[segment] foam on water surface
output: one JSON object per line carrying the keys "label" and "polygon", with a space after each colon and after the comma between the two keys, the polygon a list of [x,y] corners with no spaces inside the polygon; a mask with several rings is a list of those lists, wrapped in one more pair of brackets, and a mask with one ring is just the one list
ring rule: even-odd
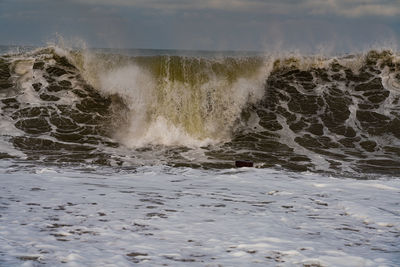
{"label": "foam on water surface", "polygon": [[400,234],[399,206],[400,183],[398,179],[359,180],[332,178],[315,174],[289,173],[268,169],[229,169],[222,171],[205,171],[187,168],[153,167],[143,167],[132,173],[113,173],[106,169],[97,169],[97,173],[55,168],[36,168],[26,172],[15,169],[19,167],[3,161],[0,178],[0,266],[19,265],[34,266],[38,264],[72,266],[129,266],[136,264],[147,266],[169,265],[174,266],[397,266],[400,262],[399,238]]}
{"label": "foam on water surface", "polygon": [[[365,54],[346,57],[290,56],[277,58],[259,55],[197,55],[153,53],[149,55],[131,55],[62,49],[56,45],[34,50],[5,54],[0,57],[0,266],[59,266],[131,266],[137,264],[148,266],[398,266],[400,262],[399,194],[400,56],[392,51],[371,51]],[[264,169],[232,169],[236,160],[247,160]]]}
{"label": "foam on water surface", "polygon": [[[361,179],[382,174],[398,176],[399,170],[400,90],[400,58],[398,52],[384,50],[343,57],[329,57],[298,55],[244,55],[239,53],[223,54],[166,54],[162,51],[139,55],[128,55],[116,50],[107,53],[103,51],[67,49],[57,46],[50,46],[34,50],[0,55],[0,138],[3,144],[8,143],[23,155],[20,159],[64,165],[92,163],[104,166],[133,166],[165,164],[178,167],[231,168],[236,160],[249,160],[259,167],[272,167],[298,171],[310,171],[352,176],[358,174]],[[12,158],[18,154],[5,152],[2,156]]]}

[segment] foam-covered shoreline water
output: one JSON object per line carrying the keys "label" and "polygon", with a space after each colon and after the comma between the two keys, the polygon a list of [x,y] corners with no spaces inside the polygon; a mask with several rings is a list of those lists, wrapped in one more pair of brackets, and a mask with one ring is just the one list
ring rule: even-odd
{"label": "foam-covered shoreline water", "polygon": [[[226,54],[222,55],[168,55],[152,51],[149,55],[131,55],[71,50],[52,46],[0,55],[0,266],[130,266],[138,264],[146,266],[396,266],[400,263],[399,185],[400,127],[400,65],[398,53],[389,51],[372,51],[356,56],[327,58],[299,56],[282,57]],[[234,160],[252,160],[257,168],[233,169]]]}
{"label": "foam-covered shoreline water", "polygon": [[81,265],[114,266],[130,266],[137,264],[148,266],[170,265],[177,266],[277,266],[397,266],[400,261],[398,240],[400,232],[398,196],[400,192],[399,179],[387,179],[363,181],[351,179],[340,179],[312,174],[290,173],[268,169],[231,169],[219,171],[207,171],[189,168],[149,167],[138,168],[135,173],[103,174],[100,168],[96,174],[56,168],[36,168],[29,173],[18,171],[17,166],[3,165],[1,170],[0,265],[9,266],[15,265],[34,266],[38,264],[74,266]]}
{"label": "foam-covered shoreline water", "polygon": [[260,167],[272,167],[300,171],[311,171],[349,175],[359,173],[361,178],[376,174],[395,175],[399,174],[400,90],[400,61],[397,53],[389,51],[374,51],[354,56],[325,58],[300,56],[282,57],[252,55],[194,56],[164,55],[132,56],[63,49],[54,45],[28,52],[3,55],[0,60],[1,137],[4,148],[1,157],[53,164],[95,164],[111,166],[135,166],[163,164],[207,168],[231,168],[237,159],[252,160]]}

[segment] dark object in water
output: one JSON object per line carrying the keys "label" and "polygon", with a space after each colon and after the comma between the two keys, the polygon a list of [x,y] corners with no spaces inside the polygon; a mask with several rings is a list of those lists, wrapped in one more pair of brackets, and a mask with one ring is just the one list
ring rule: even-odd
{"label": "dark object in water", "polygon": [[236,161],[235,162],[235,166],[239,168],[242,167],[252,167],[254,166],[253,162],[249,161],[245,161],[240,160]]}

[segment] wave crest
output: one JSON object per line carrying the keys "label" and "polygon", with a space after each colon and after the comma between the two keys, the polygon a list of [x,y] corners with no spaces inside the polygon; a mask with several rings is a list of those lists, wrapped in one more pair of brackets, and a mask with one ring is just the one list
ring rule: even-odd
{"label": "wave crest", "polygon": [[280,166],[298,171],[359,172],[380,172],[392,174],[399,172],[400,138],[400,57],[392,51],[371,51],[366,54],[332,58],[298,56],[294,57],[234,57],[135,56],[64,50],[57,47],[49,47],[26,53],[0,56],[0,84],[2,135],[2,143],[12,142],[16,153],[8,152],[1,157],[25,154],[27,159],[64,162],[85,161],[111,165],[127,164],[134,165],[146,158],[152,164],[159,161],[176,166],[231,167],[235,159],[249,159],[264,167]]}

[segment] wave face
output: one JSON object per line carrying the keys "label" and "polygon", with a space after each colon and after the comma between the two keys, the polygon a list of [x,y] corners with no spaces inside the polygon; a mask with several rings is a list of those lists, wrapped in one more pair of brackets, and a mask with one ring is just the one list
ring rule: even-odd
{"label": "wave face", "polygon": [[28,52],[0,56],[1,157],[61,164],[86,163],[116,166],[136,166],[146,164],[163,164],[209,168],[231,168],[236,160],[251,160],[261,167],[281,167],[296,171],[319,171],[333,173],[398,175],[400,171],[400,56],[390,51],[371,51],[365,54],[340,58],[249,56],[169,56],[165,55],[137,56],[79,51],[70,51],[56,47],[47,47]]}

